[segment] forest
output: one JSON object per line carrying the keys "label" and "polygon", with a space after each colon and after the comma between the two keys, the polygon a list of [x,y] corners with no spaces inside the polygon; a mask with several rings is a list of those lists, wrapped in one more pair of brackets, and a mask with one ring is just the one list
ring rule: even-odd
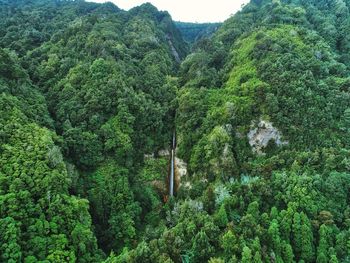
{"label": "forest", "polygon": [[220,27],[221,23],[194,23],[175,21],[175,25],[180,32],[183,39],[185,41],[188,43],[192,44],[199,41],[201,39],[205,38],[209,38],[213,35],[212,34],[216,32],[219,27]]}
{"label": "forest", "polygon": [[[222,24],[197,24],[174,22],[168,12],[159,10],[149,3],[125,11],[110,3],[99,4],[82,0],[0,0],[0,262],[47,263],[51,262],[144,263],[295,263],[350,263],[350,0],[252,0]],[[169,196],[168,181],[173,134],[176,133],[176,162],[184,164],[183,173],[176,167],[177,178],[175,196]]]}

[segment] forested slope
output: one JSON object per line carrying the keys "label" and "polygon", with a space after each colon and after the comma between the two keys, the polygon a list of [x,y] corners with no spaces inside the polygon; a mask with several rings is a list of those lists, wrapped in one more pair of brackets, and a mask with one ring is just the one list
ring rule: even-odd
{"label": "forested slope", "polygon": [[[0,7],[0,262],[209,262],[350,262],[350,107],[349,48],[350,2],[346,0],[253,0],[221,26],[212,36],[201,39],[193,45],[191,54],[187,54],[187,46],[168,13],[159,11],[148,3],[125,12],[111,3],[98,4],[81,1],[21,0],[2,0]],[[177,137],[177,157],[187,162],[187,175],[183,177],[175,198],[167,200],[164,185],[168,171],[168,157],[159,156],[159,150],[168,149],[175,129]]]}
{"label": "forested slope", "polygon": [[[117,253],[125,246],[133,246],[141,236],[147,215],[152,212],[155,218],[162,197],[143,176],[144,155],[156,152],[166,147],[173,133],[174,111],[173,101],[176,95],[175,83],[173,77],[178,67],[176,60],[185,55],[186,46],[167,12],[158,12],[154,6],[146,4],[126,12],[109,3],[105,4],[88,3],[83,1],[59,1],[40,0],[36,1],[1,1],[0,73],[1,107],[0,182],[0,262],[98,262],[113,249]],[[163,160],[156,160],[150,167],[164,165]]]}
{"label": "forested slope", "polygon": [[[179,226],[196,225],[196,235],[187,249],[193,252],[193,261],[198,262],[214,257],[213,262],[322,262],[348,262],[350,253],[346,245],[349,241],[349,132],[349,114],[350,110],[348,49],[349,2],[343,1],[251,1],[243,10],[225,22],[211,40],[205,40],[197,44],[197,48],[182,64],[180,71],[180,83],[182,87],[178,93],[177,128],[179,147],[178,155],[188,163],[191,177],[180,196],[189,196],[202,204],[201,214],[204,219],[209,214],[214,223],[210,231],[192,219],[180,217],[173,231],[178,236],[188,232]],[[182,203],[183,210],[189,209],[187,201]]]}
{"label": "forested slope", "polygon": [[192,44],[198,41],[203,38],[210,38],[217,30],[220,27],[221,23],[196,23],[182,22],[178,21],[176,22],[175,23],[176,27],[178,28],[182,35],[184,40]]}

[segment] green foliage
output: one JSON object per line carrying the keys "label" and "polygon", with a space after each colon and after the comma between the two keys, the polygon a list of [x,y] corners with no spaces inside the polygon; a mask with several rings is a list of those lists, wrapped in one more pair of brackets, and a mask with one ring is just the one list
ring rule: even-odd
{"label": "green foliage", "polygon": [[238,249],[237,236],[236,238],[235,234],[230,230],[223,235],[222,240],[222,247],[227,258],[231,258],[233,255],[237,253]]}
{"label": "green foliage", "polygon": [[168,159],[166,158],[159,158],[157,159],[151,158],[145,160],[145,165],[141,173],[141,178],[142,182],[157,180],[163,180],[168,171],[167,167],[168,163]]}
{"label": "green foliage", "polygon": [[[203,40],[194,45],[193,52],[182,64],[180,70],[180,84],[182,88],[178,94],[178,108],[176,117],[179,155],[188,163],[194,186],[200,179],[206,182],[201,199],[219,227],[224,227],[219,219],[224,207],[228,217],[227,227],[234,226],[234,237],[226,230],[222,235],[221,255],[225,255],[225,260],[242,259],[250,262],[272,260],[276,262],[326,262],[331,260],[347,260],[344,252],[334,250],[336,233],[347,233],[348,204],[347,183],[349,151],[347,120],[349,104],[348,82],[349,60],[344,47],[338,43],[348,43],[347,34],[336,32],[335,28],[349,21],[348,2],[335,3],[328,1],[267,1],[252,1],[238,13],[224,23],[210,40]],[[270,123],[280,132],[281,138],[270,140],[260,153],[254,150],[248,136],[259,124],[260,120]],[[224,184],[225,189],[229,189],[231,203],[211,209],[208,193],[218,181]],[[258,237],[265,246],[265,252],[258,248],[254,250],[252,244],[253,237]],[[228,239],[236,244],[235,250],[227,248]]]}
{"label": "green foliage", "polygon": [[221,206],[214,218],[216,225],[217,225],[222,228],[225,228],[227,225],[228,221],[228,217],[226,212],[225,207],[226,206],[222,205]]}
{"label": "green foliage", "polygon": [[[1,144],[0,157],[0,179],[1,185],[0,192],[1,196],[0,200],[1,208],[0,214],[1,226],[1,250],[2,260],[12,262],[32,258],[36,260],[63,260],[74,261],[78,257],[80,262],[88,262],[98,259],[98,253],[95,237],[92,232],[87,200],[68,195],[69,179],[67,175],[66,167],[53,140],[54,134],[48,130],[33,123],[16,107],[16,99],[2,94],[0,105],[4,112],[1,118],[1,133],[7,134]],[[58,157],[54,161],[52,156],[54,151]],[[6,102],[7,106],[2,104]]]}
{"label": "green foliage", "polygon": [[242,261],[240,262],[245,263],[252,262],[253,258],[252,260],[252,254],[250,249],[248,249],[250,248],[246,246],[243,248],[242,255]]}
{"label": "green foliage", "polygon": [[[141,238],[139,234],[147,230],[143,225],[144,221],[160,222],[161,197],[152,185],[146,185],[145,195],[141,196],[140,189],[143,183],[162,178],[167,172],[165,160],[155,160],[156,164],[144,165],[144,155],[157,152],[167,146],[172,134],[177,81],[173,76],[179,61],[186,53],[186,46],[168,13],[160,12],[150,4],[135,8],[129,12],[123,11],[110,3],[99,4],[82,1],[53,1],[49,0],[25,1],[4,1],[0,5],[1,20],[0,25],[0,165],[0,211],[0,249],[1,261],[12,262],[100,262],[102,253],[97,247],[109,253],[112,249],[118,254],[125,247],[134,247]],[[72,194],[84,196],[88,201]],[[119,263],[122,257],[116,257]]]}
{"label": "green foliage", "polygon": [[[277,262],[348,262],[350,253],[350,152],[349,148],[350,122],[349,68],[350,64],[349,1],[253,0],[216,30],[216,25],[197,25],[177,23],[186,39],[193,40],[192,53],[185,57],[187,45],[167,12],[160,12],[149,3],[124,12],[111,3],[101,4],[69,0],[4,1],[0,3],[0,168],[0,262],[169,262]],[[178,195],[166,201],[169,156],[158,157],[167,148],[176,129],[176,155],[187,164],[187,175],[180,178]]]}
{"label": "green foliage", "polygon": [[176,27],[178,28],[182,35],[185,41],[189,43],[194,43],[199,40],[203,38],[211,37],[213,33],[214,34],[221,24],[219,23],[197,23],[179,22],[175,22]]}
{"label": "green foliage", "polygon": [[98,222],[98,228],[96,228],[96,234],[100,243],[100,245],[108,250],[114,249],[118,250],[130,244],[136,237],[136,228],[135,223],[140,213],[140,207],[134,200],[133,194],[130,188],[128,177],[128,171],[114,164],[113,161],[109,161],[108,163],[97,170],[90,178],[88,193],[88,198],[90,201],[92,212],[93,210],[92,217],[94,222]]}
{"label": "green foliage", "polygon": [[194,260],[196,262],[201,262],[206,261],[210,258],[212,254],[214,249],[213,248],[210,244],[209,242],[209,238],[208,237],[204,231],[200,231],[195,237],[193,242]]}
{"label": "green foliage", "polygon": [[31,82],[28,75],[24,69],[20,65],[19,60],[15,53],[5,49],[0,49],[0,93],[5,93],[13,96],[18,99],[18,108],[29,118],[33,121],[41,125],[51,128],[53,124],[51,119],[50,119],[44,96],[37,91],[37,87]]}

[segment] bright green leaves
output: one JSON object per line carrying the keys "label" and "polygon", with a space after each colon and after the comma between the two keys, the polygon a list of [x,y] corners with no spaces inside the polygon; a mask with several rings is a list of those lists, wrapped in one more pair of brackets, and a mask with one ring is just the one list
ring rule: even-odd
{"label": "bright green leaves", "polygon": [[205,171],[212,178],[219,178],[226,179],[236,174],[236,161],[233,154],[232,149],[232,143],[230,135],[230,127],[222,127],[216,126],[208,136],[200,140],[199,144],[197,144],[195,148],[190,163],[193,170],[200,171]]}
{"label": "bright green leaves", "polygon": [[[0,250],[4,260],[10,262],[17,262],[23,260],[27,262],[34,262],[47,259],[54,260],[63,259],[68,262],[75,262],[76,257],[81,257],[80,262],[90,262],[97,252],[96,241],[90,228],[91,222],[86,201],[68,195],[69,180],[60,150],[53,142],[54,134],[45,128],[40,128],[37,124],[31,123],[17,107],[19,101],[3,94],[0,102],[8,101],[7,107],[0,107],[7,110],[6,114],[2,115],[0,120],[2,133],[7,135],[2,140],[0,155],[0,201],[1,205],[0,214],[1,227]],[[88,250],[81,251],[81,246],[89,246]],[[74,235],[80,236],[80,240],[73,239]],[[75,229],[80,223],[82,228]]]}
{"label": "bright green leaves", "polygon": [[[28,262],[50,261],[55,262],[99,262],[99,254],[95,236],[91,229],[90,211],[94,220],[95,232],[103,249],[121,251],[124,246],[133,247],[139,238],[138,233],[150,221],[155,227],[160,220],[161,198],[151,184],[144,189],[143,183],[167,175],[151,169],[140,176],[145,154],[156,153],[167,146],[174,129],[173,121],[176,105],[177,79],[170,76],[177,67],[177,60],[184,55],[185,46],[169,15],[150,5],[145,5],[128,12],[119,10],[112,4],[101,5],[82,1],[64,1],[52,2],[44,0],[36,3],[16,3],[17,14],[7,1],[0,10],[2,15],[0,45],[12,48],[19,54],[19,59],[10,51],[0,49],[0,220],[3,224],[0,228],[0,249],[1,261]],[[90,197],[91,210],[86,200],[71,196],[72,192]],[[55,129],[59,136],[41,126]],[[65,161],[70,161],[68,174]],[[143,204],[142,210],[136,199]]]}
{"label": "bright green leaves", "polygon": [[[20,230],[19,226],[16,222],[12,217],[0,218],[0,257],[1,261],[14,263],[22,260],[22,253],[21,248],[19,244],[20,234]],[[1,206],[4,205],[0,202]]]}
{"label": "bright green leaves", "polygon": [[[103,125],[101,129],[106,139],[105,146],[105,151],[112,151],[117,153],[117,157],[119,155],[123,156],[132,150],[132,144],[131,137],[132,129],[126,125],[128,124],[122,121],[119,116],[116,116]],[[133,118],[129,114],[129,120],[133,123]],[[119,111],[118,115],[121,113]]]}
{"label": "bright green leaves", "polygon": [[253,258],[252,260],[252,253],[249,247],[245,246],[243,249],[242,254],[242,263],[245,263],[252,262]]}
{"label": "bright green leaves", "polygon": [[[50,132],[48,130],[41,128],[34,124],[20,126],[18,129],[8,131],[11,135],[5,146],[3,146],[4,150],[1,154],[1,170],[4,174],[4,176],[10,176],[14,179],[17,178],[30,186],[30,191],[35,195],[44,195],[46,191],[50,191],[52,185],[56,185],[53,194],[67,190],[67,180],[65,177],[65,166],[61,160],[61,163],[57,163],[55,168],[51,170],[48,158],[49,154],[48,149],[51,151],[50,146],[54,147]],[[10,185],[3,185],[2,188],[5,189]]]}
{"label": "bright green leaves", "polygon": [[168,172],[168,158],[150,158],[145,160],[145,165],[141,172],[140,177],[141,182],[153,182],[151,181],[156,180],[163,181],[165,176]]}
{"label": "bright green leaves", "polygon": [[222,245],[221,245],[224,251],[226,258],[229,259],[235,255],[239,250],[238,238],[232,230],[228,230],[222,237]]}

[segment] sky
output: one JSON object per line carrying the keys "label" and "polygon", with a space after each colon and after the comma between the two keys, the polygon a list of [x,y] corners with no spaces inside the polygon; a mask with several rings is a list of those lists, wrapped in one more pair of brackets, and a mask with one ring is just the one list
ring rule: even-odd
{"label": "sky", "polygon": [[[133,7],[140,5],[146,2],[150,2],[160,10],[164,10],[169,12],[175,21],[190,22],[222,22],[241,9],[241,6],[249,2],[249,0],[147,0],[108,0],[116,4],[120,9],[128,10]],[[90,1],[102,3],[103,2],[107,2],[107,0],[90,0]]]}

